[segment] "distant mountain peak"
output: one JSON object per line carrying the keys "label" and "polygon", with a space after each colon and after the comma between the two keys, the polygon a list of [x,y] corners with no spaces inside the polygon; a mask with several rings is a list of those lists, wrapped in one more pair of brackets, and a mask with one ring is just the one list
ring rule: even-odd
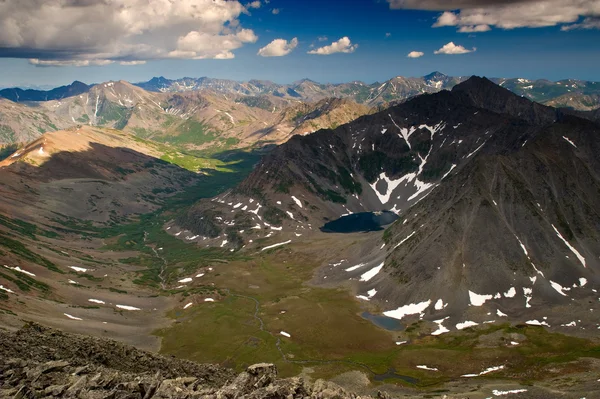
{"label": "distant mountain peak", "polygon": [[452,93],[461,96],[473,106],[494,112],[509,115],[516,118],[525,120],[530,123],[539,124],[551,123],[555,121],[557,116],[555,109],[533,102],[528,99],[518,95],[484,77],[473,76],[452,88]]}
{"label": "distant mountain peak", "polygon": [[433,80],[438,80],[447,78],[448,76],[438,71],[434,71],[434,72],[424,76],[424,79],[428,81]]}
{"label": "distant mountain peak", "polygon": [[478,92],[487,92],[491,93],[495,92],[499,94],[501,93],[506,96],[517,96],[509,90],[504,88],[501,86],[496,84],[487,78],[474,75],[462,82],[458,84],[452,88],[452,92],[456,93],[463,92],[467,92],[471,93]]}

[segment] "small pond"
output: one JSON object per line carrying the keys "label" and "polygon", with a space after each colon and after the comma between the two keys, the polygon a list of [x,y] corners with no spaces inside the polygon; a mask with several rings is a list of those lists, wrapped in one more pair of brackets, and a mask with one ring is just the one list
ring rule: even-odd
{"label": "small pond", "polygon": [[375,381],[383,381],[393,379],[398,379],[407,382],[411,384],[416,384],[420,381],[419,380],[413,377],[402,375],[397,374],[395,369],[394,368],[390,368],[386,373],[382,374],[375,374],[373,378],[374,378]]}
{"label": "small pond", "polygon": [[373,314],[365,310],[361,315],[364,319],[368,320],[377,326],[381,328],[385,329],[389,331],[400,331],[404,329],[403,325],[401,324],[399,320],[382,315]]}
{"label": "small pond", "polygon": [[328,233],[341,233],[364,232],[384,230],[382,226],[384,226],[392,223],[399,218],[395,213],[388,211],[384,211],[380,212],[364,212],[347,215],[327,223],[321,227],[321,231]]}

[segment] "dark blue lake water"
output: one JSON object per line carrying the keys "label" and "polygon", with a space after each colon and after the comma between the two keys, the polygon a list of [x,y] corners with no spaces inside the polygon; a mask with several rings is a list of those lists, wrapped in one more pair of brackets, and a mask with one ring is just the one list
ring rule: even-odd
{"label": "dark blue lake water", "polygon": [[401,324],[399,320],[382,315],[373,314],[365,310],[361,315],[364,319],[368,320],[379,327],[391,331],[400,331],[404,329],[403,325]]}
{"label": "dark blue lake water", "polygon": [[320,230],[327,233],[342,233],[363,232],[383,230],[383,226],[393,223],[398,217],[395,213],[387,211],[380,212],[364,212],[347,215],[327,223]]}

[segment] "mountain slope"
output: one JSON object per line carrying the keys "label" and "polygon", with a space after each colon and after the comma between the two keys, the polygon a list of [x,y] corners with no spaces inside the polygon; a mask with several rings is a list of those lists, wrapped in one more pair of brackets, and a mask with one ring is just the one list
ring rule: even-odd
{"label": "mountain slope", "polygon": [[25,143],[35,139],[45,132],[58,130],[69,126],[69,124],[55,115],[46,111],[43,107],[35,106],[29,106],[4,99],[0,99],[0,145],[18,143]]}
{"label": "mountain slope", "polygon": [[592,111],[600,108],[600,94],[569,93],[551,99],[545,102],[546,105],[558,108],[568,108],[583,111]]}
{"label": "mountain slope", "polygon": [[58,100],[33,102],[23,105],[6,100],[0,100],[0,144],[24,143],[34,139],[46,131],[81,125],[107,127],[126,131],[142,138],[175,145],[191,150],[201,150],[215,152],[284,142],[299,129],[305,132],[342,124],[371,111],[368,107],[356,104],[348,100],[341,101],[333,99],[312,104],[268,94],[256,97],[244,95],[225,95],[208,88],[196,91],[157,93],[148,91],[123,81],[103,83],[92,87],[84,93]]}
{"label": "mountain slope", "polygon": [[[497,104],[504,104],[515,113],[520,113],[534,119],[553,120],[556,116],[556,110],[534,104],[492,84],[473,78],[463,84],[465,88],[483,83],[483,88],[472,98],[471,91],[458,88],[451,92],[444,91],[433,95],[424,95],[385,111],[362,117],[351,123],[332,130],[322,130],[305,137],[296,136],[267,156],[237,189],[208,204],[199,204],[210,208],[220,203],[245,203],[248,210],[255,208],[247,203],[249,196],[259,196],[262,207],[252,219],[256,221],[266,211],[271,224],[279,225],[283,223],[296,230],[310,227],[302,220],[310,220],[310,224],[318,225],[347,213],[388,209],[400,212],[413,204],[450,174],[461,168],[493,135],[503,136],[515,130],[526,139],[529,127],[525,122],[481,108],[478,96],[492,95],[496,100],[489,108],[497,108]],[[185,227],[194,221],[190,218]]]}
{"label": "mountain slope", "polygon": [[[477,324],[489,320],[484,312],[521,318],[529,314],[541,323],[544,306],[565,306],[589,326],[587,300],[598,281],[600,238],[599,232],[600,162],[598,155],[600,125],[518,97],[486,79],[474,77],[451,90],[419,97],[385,111],[364,117],[334,130],[322,130],[306,137],[296,136],[267,156],[238,188],[208,201],[201,201],[171,226],[173,233],[187,231],[194,239],[232,248],[253,244],[258,239],[275,235],[284,243],[315,230],[326,222],[348,213],[392,209],[401,217],[386,233],[384,242],[362,250],[355,267],[328,274],[328,283],[357,279],[357,292],[374,292],[372,300],[385,301],[386,314],[400,319],[415,314],[430,320],[448,317],[461,328],[465,318]],[[550,324],[571,322],[556,314],[544,314]]]}
{"label": "mountain slope", "polygon": [[[469,311],[473,320],[480,323],[486,318],[475,309],[485,303],[485,308],[498,316],[520,317],[531,307],[543,314],[544,322],[550,325],[571,323],[563,315],[549,310],[548,306],[561,306],[568,310],[569,316],[589,325],[585,298],[594,295],[592,288],[599,285],[597,255],[600,251],[599,223],[600,161],[597,156],[599,126],[577,118],[567,117],[562,120],[535,130],[526,143],[519,145],[520,139],[514,136],[512,146],[496,146],[491,141],[473,160],[470,167],[462,170],[416,205],[386,232],[386,242],[392,249],[388,251],[383,272],[371,285],[387,279],[400,282],[393,294],[402,304],[432,302],[420,311],[439,319]],[[444,305],[444,310],[432,307],[439,299]],[[454,322],[465,321],[452,318]]]}
{"label": "mountain slope", "polygon": [[[0,163],[5,210],[12,209],[12,215],[21,215],[26,219],[28,214],[54,219],[53,213],[102,222],[117,221],[126,216],[136,213],[144,213],[157,208],[157,198],[150,197],[153,188],[163,188],[165,193],[172,192],[191,183],[198,178],[195,174],[179,168],[159,159],[164,155],[164,149],[150,142],[137,140],[132,136],[118,131],[83,126],[79,128],[49,133],[25,146]],[[35,190],[28,190],[23,187],[23,180]],[[159,193],[151,197],[161,197],[165,195]],[[64,195],[76,191],[77,195]]]}

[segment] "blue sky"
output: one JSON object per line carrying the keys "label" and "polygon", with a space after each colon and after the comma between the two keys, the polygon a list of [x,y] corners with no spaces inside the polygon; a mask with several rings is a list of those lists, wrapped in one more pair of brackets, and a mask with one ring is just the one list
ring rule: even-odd
{"label": "blue sky", "polygon": [[[510,77],[600,80],[600,24],[596,14],[600,9],[592,0],[586,10],[584,0],[573,0],[573,8],[567,8],[571,0],[560,0],[563,7],[558,11],[564,22],[544,27],[530,27],[556,19],[556,15],[527,15],[528,10],[537,10],[542,3],[551,3],[559,0],[514,0],[517,4],[513,10],[502,8],[506,2],[490,0],[423,0],[422,4],[413,0],[356,0],[336,1],[310,0],[294,1],[272,0],[267,4],[264,0],[259,4],[237,3],[248,10],[230,10],[235,17],[207,30],[211,49],[197,37],[190,37],[190,46],[178,45],[178,56],[163,51],[164,38],[173,35],[173,41],[186,35],[186,30],[202,31],[204,21],[188,21],[190,29],[178,29],[184,25],[176,14],[166,17],[174,21],[155,27],[144,26],[145,32],[140,37],[129,34],[136,29],[132,22],[139,22],[135,18],[119,24],[131,24],[131,30],[121,33],[140,43],[155,46],[150,56],[139,51],[128,42],[126,52],[117,31],[109,25],[114,19],[109,10],[104,10],[108,23],[90,26],[81,10],[62,10],[60,22],[55,30],[38,32],[40,36],[21,34],[20,40],[14,40],[0,17],[0,86],[27,85],[60,85],[79,80],[90,83],[122,79],[135,82],[158,76],[172,78],[205,76],[238,80],[263,79],[285,84],[305,77],[325,83],[358,80],[368,82],[383,81],[395,76],[421,76],[436,70],[451,75],[481,75],[491,77]],[[258,51],[277,38],[289,41],[297,37],[297,45],[287,55],[266,57],[257,55]],[[358,45],[352,52],[317,55],[306,52],[334,43],[346,36],[353,46]],[[480,18],[471,6],[460,8],[465,3],[472,3],[483,8],[490,24],[475,33],[459,33],[459,29],[472,26],[469,21]],[[461,54],[433,54],[450,42],[472,52]],[[233,48],[212,48],[225,34],[237,41]],[[53,24],[49,12],[37,15],[32,7],[32,24],[46,18],[49,25]],[[111,64],[95,66],[68,66],[82,59]],[[433,27],[445,11],[452,20],[449,26]],[[186,59],[182,51],[191,49],[207,59]],[[42,0],[9,0],[14,10],[26,3],[35,3]],[[36,66],[29,60],[34,57],[47,63],[67,66]],[[73,38],[64,32],[56,33],[64,26],[73,26]],[[424,53],[420,58],[407,58],[412,50]],[[185,4],[197,2],[200,7],[205,0],[179,0]],[[124,61],[146,62],[141,65],[120,65]],[[117,47],[105,61],[100,59]],[[88,14],[98,13],[100,9],[89,9]],[[84,46],[78,38],[86,35]],[[511,23],[523,26],[510,29]],[[164,9],[155,18],[165,15]],[[209,59],[223,56],[230,59]]]}

